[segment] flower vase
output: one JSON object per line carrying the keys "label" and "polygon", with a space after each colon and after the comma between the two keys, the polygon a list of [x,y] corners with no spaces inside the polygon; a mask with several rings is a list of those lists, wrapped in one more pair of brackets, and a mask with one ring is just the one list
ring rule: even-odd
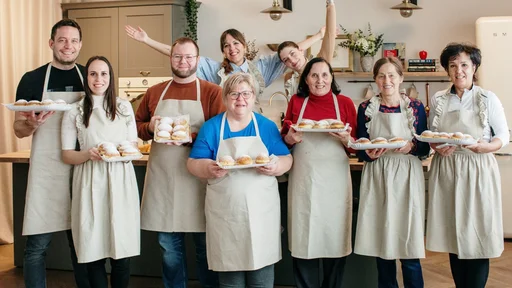
{"label": "flower vase", "polygon": [[367,55],[365,56],[360,56],[360,61],[361,67],[364,72],[371,72],[373,67],[374,61],[374,57],[372,56]]}

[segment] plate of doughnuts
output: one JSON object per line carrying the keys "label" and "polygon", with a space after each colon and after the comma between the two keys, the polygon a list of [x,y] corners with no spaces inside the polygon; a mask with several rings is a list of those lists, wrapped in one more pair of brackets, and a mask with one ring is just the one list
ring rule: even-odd
{"label": "plate of doughnuts", "polygon": [[444,132],[433,132],[429,130],[425,130],[420,135],[414,134],[415,138],[419,141],[429,143],[445,143],[459,145],[471,145],[477,143],[478,140],[469,134],[465,134],[461,132],[450,133]]}
{"label": "plate of doughnuts", "polygon": [[333,119],[325,119],[317,121],[307,119],[303,119],[296,124],[290,125],[295,130],[301,132],[343,132],[347,130],[349,126],[349,123],[346,124],[339,120]]}
{"label": "plate of doughnuts", "polygon": [[254,157],[249,156],[251,155],[242,155],[237,157],[233,157],[229,155],[225,155],[218,157],[217,162],[218,166],[225,170],[232,169],[240,169],[257,167],[271,165],[269,164],[274,164],[280,159],[274,155],[269,155],[265,153],[262,153]]}
{"label": "plate of doughnuts", "polygon": [[60,99],[55,100],[49,99],[45,99],[41,101],[33,100],[29,101],[21,99],[14,103],[8,104],[2,104],[12,111],[24,112],[28,112],[35,111],[33,112],[52,111],[67,111],[71,109],[71,105],[66,103],[64,100]]}
{"label": "plate of doughnuts", "polygon": [[158,143],[186,143],[191,141],[190,129],[189,120],[189,115],[183,115],[175,117],[163,117],[155,122],[154,141]]}
{"label": "plate of doughnuts", "polygon": [[381,137],[376,138],[371,140],[367,138],[362,137],[353,142],[349,141],[348,146],[355,150],[363,150],[383,148],[394,149],[401,148],[406,145],[408,141],[403,138],[399,137],[395,137],[390,139],[388,139]]}
{"label": "plate of doughnuts", "polygon": [[102,159],[106,162],[113,162],[128,161],[137,160],[142,158],[142,154],[135,144],[129,141],[124,141],[117,144],[110,142],[102,142],[97,145],[98,151]]}

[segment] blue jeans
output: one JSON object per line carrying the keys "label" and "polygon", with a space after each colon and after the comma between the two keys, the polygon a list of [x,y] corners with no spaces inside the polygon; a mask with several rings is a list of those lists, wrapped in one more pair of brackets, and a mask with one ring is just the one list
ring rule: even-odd
{"label": "blue jeans", "polygon": [[[421,265],[419,259],[400,259],[402,266],[403,283],[405,288],[423,288],[424,284]],[[399,288],[396,278],[397,271],[396,270],[396,260],[386,260],[378,257],[376,258],[378,273],[378,288]]]}
{"label": "blue jeans", "polygon": [[[111,270],[111,275],[110,280],[112,288],[127,288],[129,283],[130,273],[130,257],[127,258],[117,259],[108,258],[110,262]],[[105,265],[107,259],[102,259],[92,262],[86,263],[88,269],[90,285],[95,288],[108,288],[108,280]]]}
{"label": "blue jeans", "polygon": [[219,288],[243,288],[247,287],[262,288],[270,288],[274,287],[274,264],[252,271],[243,271],[223,272],[219,272]]}
{"label": "blue jeans", "polygon": [[[163,256],[162,260],[163,272],[163,280],[165,288],[186,288],[188,279],[187,270],[185,248],[185,233],[179,232],[158,232],[158,238]],[[197,272],[199,280],[203,287],[207,288],[214,287],[218,287],[218,274],[208,269],[206,250],[206,233],[191,233],[195,242],[196,254]]]}
{"label": "blue jeans", "polygon": [[[336,258],[325,258],[303,259],[293,257],[293,267],[295,283],[298,288],[338,288],[342,287],[343,278],[346,261],[346,257]],[[320,273],[320,266],[322,265],[323,273]]]}
{"label": "blue jeans", "polygon": [[449,253],[451,273],[457,288],[481,288],[485,287],[488,278],[489,272],[489,259],[458,259],[458,255]]}
{"label": "blue jeans", "polygon": [[[51,242],[54,233],[44,233],[46,234],[28,235],[24,255],[24,260],[23,269],[25,285],[28,288],[46,288],[46,264],[45,260],[46,252]],[[90,288],[88,277],[87,268],[85,264],[77,264],[77,258],[71,234],[71,230],[66,230],[71,256],[72,263],[74,270],[75,281],[78,288]]]}

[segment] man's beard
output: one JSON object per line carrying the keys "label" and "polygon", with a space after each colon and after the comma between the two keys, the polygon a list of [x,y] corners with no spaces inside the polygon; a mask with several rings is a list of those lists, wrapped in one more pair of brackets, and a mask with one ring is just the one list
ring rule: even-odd
{"label": "man's beard", "polygon": [[190,70],[182,71],[178,70],[171,66],[171,69],[173,73],[174,77],[182,78],[186,78],[192,75],[196,72],[197,68],[197,65],[194,66],[189,69]]}

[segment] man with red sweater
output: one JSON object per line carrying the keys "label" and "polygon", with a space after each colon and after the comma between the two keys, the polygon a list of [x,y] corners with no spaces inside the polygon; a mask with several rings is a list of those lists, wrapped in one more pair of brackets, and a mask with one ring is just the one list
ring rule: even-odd
{"label": "man with red sweater", "polygon": [[[176,144],[169,145],[152,142],[143,196],[141,214],[141,229],[158,232],[158,239],[163,255],[163,281],[165,287],[187,288],[187,271],[185,255],[184,233],[192,233],[195,243],[199,279],[203,287],[216,287],[218,282],[216,274],[208,269],[206,256],[205,219],[204,208],[206,185],[190,174],[185,166],[192,146]],[[196,73],[199,56],[199,48],[193,40],[188,38],[178,38],[172,46],[170,58],[172,71],[174,76],[172,80],[158,84],[148,89],[136,113],[137,128],[139,137],[144,140],[152,139],[155,128],[155,122],[162,117],[176,117],[182,115],[189,115],[190,119],[189,123],[193,140],[204,122],[225,110],[221,94],[222,90],[219,86],[197,78]]]}

